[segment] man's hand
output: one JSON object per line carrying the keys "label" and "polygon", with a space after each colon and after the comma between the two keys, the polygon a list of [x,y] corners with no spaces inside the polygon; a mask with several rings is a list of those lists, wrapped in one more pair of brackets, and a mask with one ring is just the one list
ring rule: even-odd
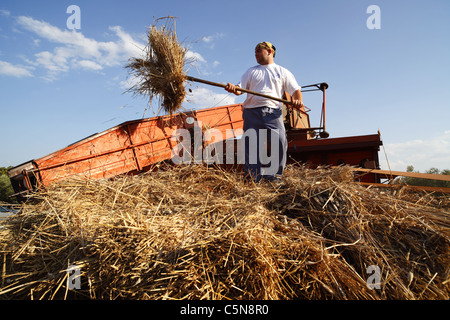
{"label": "man's hand", "polygon": [[299,110],[303,107],[304,107],[304,105],[302,101],[301,100],[293,99],[292,102],[292,107],[296,109],[300,109]]}
{"label": "man's hand", "polygon": [[239,86],[233,85],[235,84],[227,83],[227,87],[226,85],[225,90],[236,95],[241,95],[242,93],[242,92],[238,90]]}
{"label": "man's hand", "polygon": [[302,94],[300,89],[296,91],[295,91],[292,96],[292,107],[299,110],[303,107],[304,107],[304,105],[302,101]]}

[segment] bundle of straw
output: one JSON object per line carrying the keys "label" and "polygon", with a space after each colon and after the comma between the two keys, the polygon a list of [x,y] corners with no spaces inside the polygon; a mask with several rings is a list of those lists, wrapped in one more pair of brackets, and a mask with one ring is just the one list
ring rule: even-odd
{"label": "bundle of straw", "polygon": [[[154,25],[149,28],[148,33],[148,44],[144,50],[143,57],[137,58],[131,58],[126,67],[131,75],[135,77],[137,81],[128,91],[138,95],[148,96],[150,103],[154,97],[160,97],[163,109],[170,114],[171,114],[180,108],[186,93],[184,85],[184,81],[186,80],[185,67],[190,61],[186,57],[187,49],[183,47],[178,41],[175,29],[174,17],[168,17],[157,19]],[[167,23],[158,28],[157,24],[162,19]]]}
{"label": "bundle of straw", "polygon": [[[247,184],[240,173],[228,172],[199,165],[161,168],[156,172],[107,180],[66,180],[35,195],[37,202],[23,205],[22,214],[9,219],[4,228],[9,231],[0,241],[4,259],[0,299],[69,299],[76,298],[99,299],[409,299],[450,299],[450,223],[448,211],[410,201],[406,195],[398,196],[364,188],[352,182],[352,173],[344,167],[329,170],[287,166],[283,184]],[[74,263],[81,269],[81,289],[68,290],[66,268]],[[378,266],[380,273],[378,287],[369,287],[369,266]]]}

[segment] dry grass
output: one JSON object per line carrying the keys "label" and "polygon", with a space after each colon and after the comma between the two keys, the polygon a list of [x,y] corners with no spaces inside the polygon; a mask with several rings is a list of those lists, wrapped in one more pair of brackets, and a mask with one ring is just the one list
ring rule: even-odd
{"label": "dry grass", "polygon": [[149,97],[150,103],[155,96],[161,98],[161,105],[167,113],[172,114],[180,108],[186,94],[184,83],[186,79],[185,68],[189,61],[186,57],[187,50],[178,42],[174,24],[174,18],[164,18],[167,22],[159,28],[157,25],[161,19],[158,19],[154,25],[149,28],[148,33],[148,44],[143,53],[143,56],[138,58],[131,58],[126,67],[131,75],[137,79],[137,83],[128,90],[134,94]]}
{"label": "dry grass", "polygon": [[[8,220],[7,233],[0,242],[4,258],[0,299],[72,299],[77,298],[104,299],[449,299],[449,250],[450,224],[448,211],[418,204],[374,190],[365,189],[351,182],[351,172],[345,168],[311,170],[304,167],[287,166],[282,185],[245,183],[240,173],[228,172],[202,166],[165,167],[154,173],[119,177],[113,181],[79,179],[62,182],[36,195],[37,203],[23,205],[23,214]],[[67,266],[74,263],[81,267],[81,290],[67,290]],[[381,269],[380,289],[369,289],[367,267],[375,265]]]}

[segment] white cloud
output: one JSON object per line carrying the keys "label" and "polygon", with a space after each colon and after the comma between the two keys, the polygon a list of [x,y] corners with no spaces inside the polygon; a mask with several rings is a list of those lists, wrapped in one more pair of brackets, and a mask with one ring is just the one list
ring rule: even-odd
{"label": "white cloud", "polygon": [[201,76],[210,76],[214,74],[217,75],[221,74],[221,72],[215,72],[213,69],[217,68],[220,64],[220,62],[216,60],[211,63],[204,58],[200,53],[192,51],[193,50],[188,50],[186,54],[186,59],[187,59],[192,61],[191,66],[199,72]]}
{"label": "white cloud", "polygon": [[54,52],[45,51],[35,54],[36,60],[35,65],[39,65],[44,67],[50,71],[54,73],[59,72],[66,72],[69,70],[68,59],[71,55],[70,52],[63,47],[59,47],[61,48],[56,48]]}
{"label": "white cloud", "polygon": [[213,49],[215,45],[214,42],[214,41],[218,39],[222,39],[225,36],[224,33],[216,33],[216,34],[208,36],[203,36],[200,40],[207,44],[208,44],[210,49]]}
{"label": "white cloud", "polygon": [[[47,22],[43,21],[36,20],[30,17],[23,16],[19,16],[17,19],[18,24],[25,29],[29,31],[33,32],[37,35],[50,41],[58,43],[67,44],[77,45],[82,48],[97,49],[96,41],[86,38],[79,32],[66,30],[61,30],[57,27],[53,26]],[[90,44],[93,46],[90,47],[86,44]]]}
{"label": "white cloud", "polygon": [[236,103],[236,96],[226,93],[217,93],[211,90],[206,88],[201,87],[199,88],[192,89],[192,93],[187,94],[186,98],[187,102],[192,105],[196,109],[208,108],[216,106],[229,105]]}
{"label": "white cloud", "polygon": [[204,36],[203,38],[202,36],[202,41],[208,43],[212,42],[213,40],[213,36]]}
{"label": "white cloud", "polygon": [[6,16],[6,17],[10,16],[11,12],[10,14],[10,11],[2,9],[0,9],[0,15],[2,16]]}
{"label": "white cloud", "polygon": [[124,31],[123,31],[122,27],[118,26],[111,26],[113,27],[108,28],[116,33],[116,34],[120,39],[121,40],[119,44],[120,45],[119,50],[120,48],[123,52],[125,56],[136,56],[140,55],[145,47],[145,45],[140,43],[133,39],[133,37],[129,34]]}
{"label": "white cloud", "polygon": [[130,77],[123,81],[121,81],[119,82],[120,86],[120,88],[127,90],[128,90],[139,83],[140,79],[137,77]]}
{"label": "white cloud", "polygon": [[19,77],[17,78],[24,77],[31,77],[33,76],[29,69],[25,67],[17,65],[14,65],[8,62],[4,61],[0,61],[0,74],[10,76]]}
{"label": "white cloud", "polygon": [[187,59],[191,59],[195,61],[193,62],[199,62],[204,63],[208,62],[202,57],[202,55],[196,52],[194,52],[190,50],[188,50],[185,55]]}
{"label": "white cloud", "polygon": [[104,42],[85,37],[81,32],[65,30],[62,30],[44,21],[37,20],[30,17],[21,16],[17,18],[18,24],[24,29],[34,33],[41,38],[61,46],[55,47],[52,52],[48,51],[39,52],[35,54],[35,61],[26,60],[33,65],[42,67],[47,70],[47,75],[43,78],[50,81],[55,80],[59,73],[66,72],[75,67],[81,67],[87,70],[97,71],[107,67],[122,65],[132,56],[138,55],[144,47],[144,45],[134,40],[132,36],[124,31],[120,26],[113,26],[108,29],[114,32],[118,39],[115,41]]}
{"label": "white cloud", "polygon": [[[450,169],[450,129],[437,136],[431,137],[424,137],[424,139],[411,140],[400,143],[385,143],[385,148],[391,170],[405,171],[408,165],[413,165],[416,171],[424,172],[433,167],[437,168],[441,170]],[[384,157],[384,153],[380,152],[380,157],[381,167],[384,169],[389,169],[388,164]]]}
{"label": "white cloud", "polygon": [[[19,16],[17,19],[18,26],[27,31],[31,32],[36,39],[33,40],[33,46],[41,48],[47,46],[46,50],[35,53],[33,58],[29,57],[23,59],[35,68],[39,67],[44,69],[46,73],[42,78],[48,81],[54,81],[62,73],[68,72],[74,68],[81,68],[85,70],[97,72],[107,67],[120,66],[124,66],[130,57],[142,55],[145,45],[141,42],[142,39],[137,40],[131,35],[123,30],[122,26],[110,26],[109,31],[117,38],[113,41],[100,41],[86,37],[81,31],[61,29],[45,21],[41,21],[27,16]],[[221,62],[215,61],[210,64],[199,52],[188,50],[186,54],[187,59],[193,61],[192,66],[203,76],[211,75],[211,69],[217,67]],[[223,37],[222,33],[202,38],[205,43],[212,44],[215,40]],[[122,87],[130,85],[128,79],[126,84],[125,82],[119,83]],[[27,74],[24,68],[23,75]]]}
{"label": "white cloud", "polygon": [[87,60],[80,60],[82,61],[78,61],[78,65],[85,69],[92,70],[99,70],[103,69],[103,67],[95,62]]}

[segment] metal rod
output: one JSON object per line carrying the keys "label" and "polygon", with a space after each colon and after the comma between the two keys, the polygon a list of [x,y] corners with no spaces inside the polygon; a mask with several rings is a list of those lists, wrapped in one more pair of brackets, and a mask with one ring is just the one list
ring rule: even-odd
{"label": "metal rod", "polygon": [[[248,93],[266,98],[277,101],[281,102],[287,105],[292,106],[292,101],[287,100],[263,94],[249,90],[241,88],[240,88],[236,90],[243,92]],[[197,82],[210,85],[213,86],[224,88],[227,86],[226,84],[214,82],[202,79],[197,78],[190,76],[186,76],[186,79],[190,81]],[[323,92],[325,96],[325,91],[328,87],[327,83],[323,82],[323,83],[312,84],[310,85],[302,86],[302,88],[315,87],[318,89],[305,90],[301,92],[319,91],[317,90],[323,91]],[[295,109],[300,110],[302,109],[295,108]]]}
{"label": "metal rod", "polygon": [[[283,99],[275,97],[270,96],[256,92],[249,90],[238,87],[240,88],[236,90],[239,91],[252,94],[270,99],[278,101],[284,103],[288,105],[292,105],[292,101],[290,101]],[[189,76],[187,76],[187,80],[206,84],[219,87],[226,88],[224,87],[228,86],[222,83],[218,83],[205,80]]]}
{"label": "metal rod", "polygon": [[323,90],[323,99],[322,108],[323,118],[323,122],[322,127],[323,125],[323,131],[326,131],[326,97],[325,90]]}

